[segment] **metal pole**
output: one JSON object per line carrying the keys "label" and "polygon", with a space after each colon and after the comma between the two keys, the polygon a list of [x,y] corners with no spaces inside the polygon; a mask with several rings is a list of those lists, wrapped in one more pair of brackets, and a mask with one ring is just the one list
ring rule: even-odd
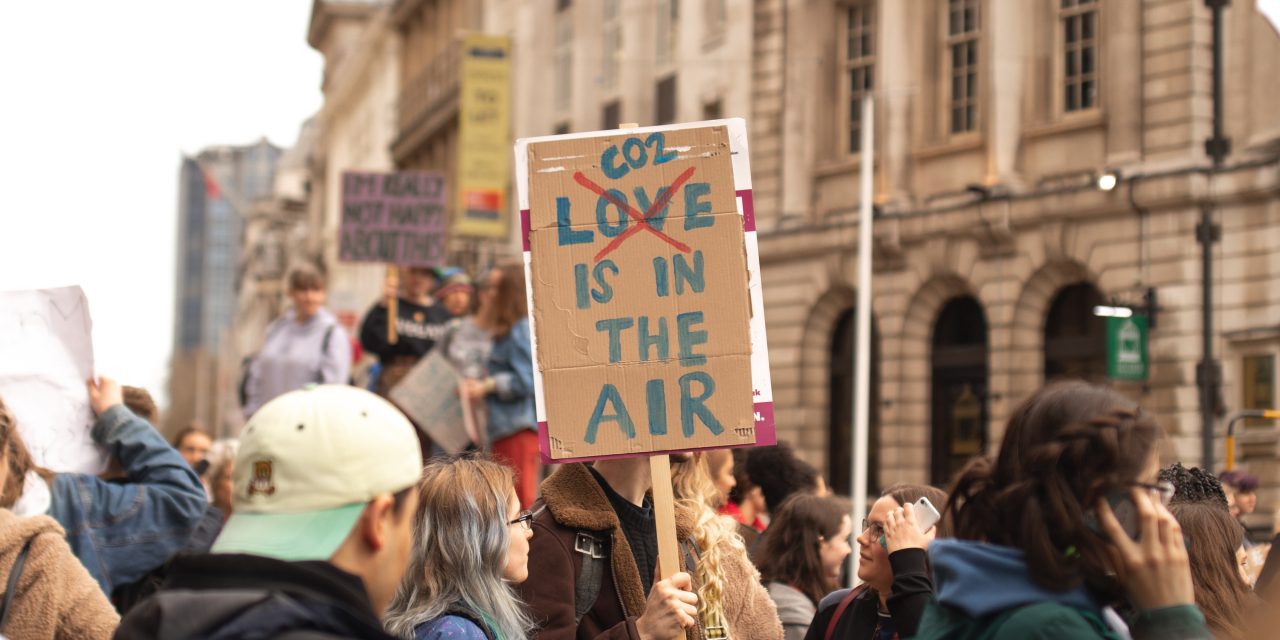
{"label": "metal pole", "polygon": [[[865,96],[862,105],[860,163],[860,201],[857,299],[855,314],[856,328],[854,410],[854,435],[851,454],[853,465],[851,495],[853,502],[853,523],[856,530],[867,513],[867,486],[869,423],[871,338],[873,187],[872,183],[874,159],[874,104],[872,96]],[[850,553],[850,576],[856,585],[859,553]]]}
{"label": "metal pole", "polygon": [[[1213,245],[1220,239],[1221,229],[1213,220],[1213,193],[1202,206],[1200,220],[1196,228],[1196,237],[1201,246],[1202,288],[1202,358],[1197,367],[1197,382],[1200,395],[1202,468],[1214,469],[1215,412],[1218,390],[1221,383],[1220,367],[1214,358],[1213,347],[1212,304],[1213,300],[1212,263]],[[1210,175],[1211,190],[1216,174],[1230,150],[1230,140],[1224,136],[1223,109],[1223,71],[1222,12],[1231,0],[1205,0],[1205,5],[1212,10],[1213,53],[1212,86],[1213,118],[1213,137],[1205,142],[1205,150],[1212,160],[1213,169]]]}

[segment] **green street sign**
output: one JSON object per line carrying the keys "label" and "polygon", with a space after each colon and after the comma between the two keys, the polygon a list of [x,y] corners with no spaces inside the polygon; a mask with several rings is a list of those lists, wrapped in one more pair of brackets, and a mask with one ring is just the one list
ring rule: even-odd
{"label": "green street sign", "polygon": [[1144,381],[1148,378],[1148,331],[1147,318],[1139,314],[1128,318],[1112,317],[1107,318],[1107,375],[1111,380]]}

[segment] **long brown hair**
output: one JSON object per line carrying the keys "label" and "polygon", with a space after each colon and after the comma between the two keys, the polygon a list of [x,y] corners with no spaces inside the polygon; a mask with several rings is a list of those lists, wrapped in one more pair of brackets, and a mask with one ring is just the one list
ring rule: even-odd
{"label": "long brown hair", "polygon": [[501,274],[498,284],[489,294],[489,299],[480,309],[477,319],[480,325],[489,330],[497,340],[509,335],[513,326],[520,320],[528,316],[524,264],[512,261],[499,264],[493,269]]}
{"label": "long brown hair", "polygon": [[25,477],[29,471],[34,470],[46,481],[52,481],[54,473],[37,465],[31,456],[18,430],[16,419],[0,398],[0,455],[4,456],[6,478],[0,479],[3,483],[0,493],[0,507],[11,509],[25,491]]}
{"label": "long brown hair", "polygon": [[753,558],[765,583],[779,582],[792,586],[803,593],[816,604],[826,595],[838,587],[828,579],[823,569],[819,550],[821,541],[837,535],[845,518],[850,517],[851,507],[846,499],[833,496],[822,497],[801,493],[789,498],[776,510]]}
{"label": "long brown hair", "polygon": [[957,538],[982,541],[1023,550],[1031,577],[1042,587],[1061,592],[1085,583],[1103,600],[1120,596],[1117,583],[1109,574],[1108,540],[1086,523],[1095,503],[1109,492],[1128,489],[1138,478],[1162,434],[1155,420],[1130,400],[1108,388],[1076,381],[1048,384],[1022,403],[1011,415],[996,461],[980,458],[970,463],[956,480],[946,509]]}
{"label": "long brown hair", "polygon": [[1253,608],[1253,597],[1239,570],[1236,554],[1244,539],[1242,527],[1230,516],[1229,512],[1212,503],[1176,503],[1169,507],[1188,541],[1188,551],[1196,603],[1202,611],[1207,625],[1216,637],[1238,638],[1244,636],[1244,626],[1241,622]]}

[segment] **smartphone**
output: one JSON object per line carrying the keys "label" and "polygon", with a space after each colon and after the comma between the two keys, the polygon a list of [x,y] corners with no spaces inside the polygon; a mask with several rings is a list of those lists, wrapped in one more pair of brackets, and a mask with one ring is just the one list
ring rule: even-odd
{"label": "smartphone", "polygon": [[1133,540],[1138,540],[1140,533],[1138,511],[1128,491],[1118,490],[1107,494],[1106,499],[1117,521],[1125,533]]}
{"label": "smartphone", "polygon": [[[926,533],[937,524],[941,517],[939,512],[926,497],[922,497],[909,506],[914,511],[914,515],[919,529],[921,533]],[[887,542],[886,537],[882,535],[879,540],[880,545],[887,548]]]}
{"label": "smartphone", "polygon": [[939,512],[933,504],[929,501],[927,497],[922,497],[912,504],[916,521],[921,532],[924,533],[937,524],[941,517]]}

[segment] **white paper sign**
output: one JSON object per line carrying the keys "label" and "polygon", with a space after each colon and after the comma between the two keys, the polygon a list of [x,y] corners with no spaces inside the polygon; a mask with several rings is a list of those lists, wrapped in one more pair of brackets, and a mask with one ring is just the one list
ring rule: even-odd
{"label": "white paper sign", "polygon": [[94,374],[91,327],[87,300],[81,288],[73,286],[53,289],[0,292],[0,397],[18,422],[19,431],[36,463],[52,470],[62,472],[100,473],[105,467],[106,455],[92,440],[90,433],[93,419],[85,383]]}

